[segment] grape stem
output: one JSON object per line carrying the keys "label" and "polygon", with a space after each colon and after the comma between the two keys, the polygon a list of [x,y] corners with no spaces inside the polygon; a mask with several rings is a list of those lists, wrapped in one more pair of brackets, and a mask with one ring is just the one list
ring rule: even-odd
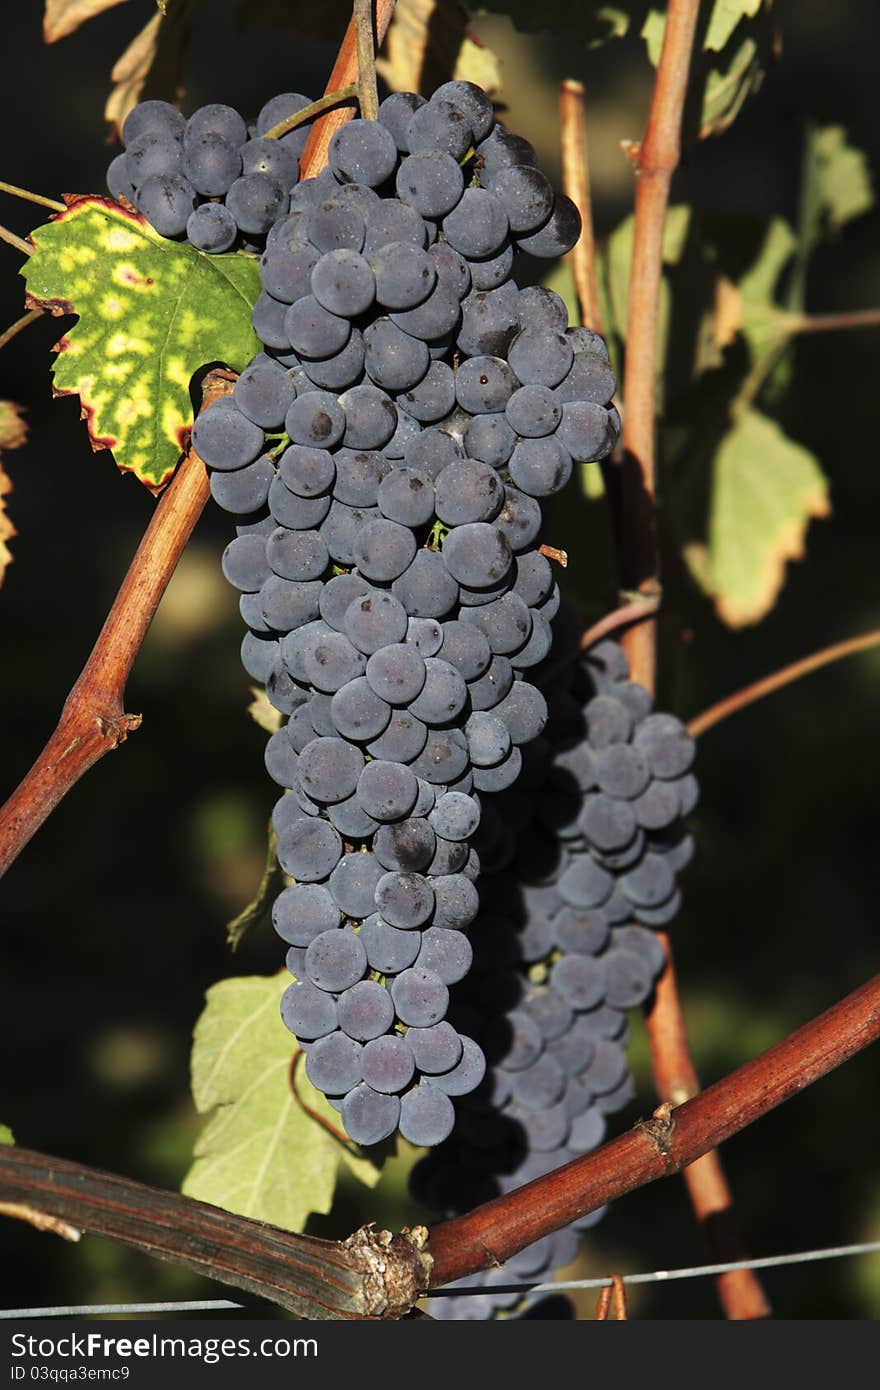
{"label": "grape stem", "polygon": [[355,28],[358,69],[358,87],[361,118],[375,121],[378,117],[378,98],[373,27],[373,0],[354,0],[353,17]]}
{"label": "grape stem", "polygon": [[[618,466],[604,470],[622,591],[654,598],[660,593],[660,571],[656,527],[656,394],[663,237],[672,177],[680,158],[682,119],[700,7],[699,0],[669,0],[662,46],[643,139],[631,151],[636,178],[633,245],[629,289],[624,380],[623,457]],[[658,933],[667,960],[645,1015],[655,1084],[660,1100],[676,1102],[699,1093],[699,1082],[690,1053],[668,935]],[[743,1245],[735,1226],[732,1196],[718,1155],[710,1151],[685,1170],[684,1177],[693,1210],[718,1263],[744,1259]],[[727,1318],[764,1318],[770,1309],[755,1272],[746,1270],[718,1277],[717,1288]],[[654,616],[629,626],[621,637],[633,680],[655,693],[657,621]]]}
{"label": "grape stem", "polygon": [[352,1143],[344,1132],[337,1128],[304,1100],[297,1086],[297,1080],[300,1063],[304,1061],[305,1053],[298,1046],[293,1053],[289,1069],[289,1084],[291,1093],[295,1102],[299,1108],[320,1126],[350,1154],[357,1155],[358,1151],[357,1146]]}
{"label": "grape stem", "polygon": [[623,627],[652,618],[657,612],[660,600],[659,595],[652,597],[640,594],[638,597],[607,614],[590,626],[582,635],[580,641],[580,650],[584,651],[595,645],[605,637]]}
{"label": "grape stem", "polygon": [[382,1289],[376,1290],[376,1262],[363,1259],[364,1231],[341,1243],[301,1236],[183,1196],[72,1162],[10,1145],[0,1146],[0,1204],[22,1205],[248,1292],[311,1319],[402,1317],[424,1290],[504,1264],[514,1253],[614,1199],[682,1169],[833,1070],[880,1038],[880,978],[879,974],[813,1020],[680,1107],[662,1103],[651,1118],[597,1150],[459,1218],[434,1226],[426,1245],[423,1231],[373,1237],[383,1243]]}
{"label": "grape stem", "polygon": [[262,137],[279,139],[294,129],[311,120],[316,116],[344,102],[358,97],[358,85],[354,83],[335,91],[329,92],[271,128]]}
{"label": "grape stem", "polygon": [[0,191],[30,202],[40,205],[59,212],[64,212],[68,209],[64,203],[55,200],[0,180]]}
{"label": "grape stem", "polygon": [[33,246],[0,224],[0,239],[15,248],[22,254],[29,257],[33,251]]}
{"label": "grape stem", "polygon": [[[65,703],[59,725],[25,777],[0,810],[0,877],[55,808],[85,772],[141,725],[141,716],[125,714],[123,701],[125,683],[157,607],[210,494],[205,464],[190,450],[163,495],[132,562],[91,655]],[[300,166],[302,179],[315,175],[324,167],[330,135],[354,114],[353,108],[334,108],[315,120]],[[353,84],[357,74],[353,22],[350,23],[327,86],[328,95]],[[205,379],[203,405],[232,389],[231,373],[211,373]],[[393,0],[378,0],[377,30],[383,39],[394,9]],[[0,237],[29,257],[33,247],[0,225]]]}
{"label": "grape stem", "polygon": [[698,737],[736,712],[815,671],[848,656],[880,645],[880,628],[833,644],[794,662],[749,685],[716,703],[688,722],[688,730],[694,737]]}
{"label": "grape stem", "polygon": [[[306,145],[303,156],[303,166],[310,173],[315,173],[326,164],[330,140],[337,130],[356,113],[353,107],[339,107],[326,113],[322,120],[315,122]],[[328,82],[328,90],[334,90],[354,82],[358,75],[357,49],[354,16],[352,16],[340,47],[338,56]],[[378,46],[382,44],[394,12],[395,0],[376,0],[375,32]]]}
{"label": "grape stem", "polygon": [[4,347],[31,323],[43,316],[44,311],[40,308],[33,308],[22,316],[0,335],[0,350]]}

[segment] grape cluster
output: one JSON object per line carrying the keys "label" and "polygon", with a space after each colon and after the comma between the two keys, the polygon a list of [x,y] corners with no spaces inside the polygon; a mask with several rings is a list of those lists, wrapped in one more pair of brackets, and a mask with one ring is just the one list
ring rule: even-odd
{"label": "grape cluster", "polygon": [[[669,923],[680,904],[676,876],[689,860],[693,845],[681,822],[696,802],[692,740],[676,718],[653,713],[646,690],[629,681],[625,656],[616,643],[604,642],[548,680],[548,720],[543,735],[531,744],[518,785],[487,804],[475,842],[481,859],[480,914],[474,926],[474,965],[449,1014],[456,1026],[467,1026],[485,1049],[488,1065],[483,1084],[462,1102],[454,1136],[417,1164],[411,1179],[414,1193],[425,1206],[448,1217],[517,1187],[602,1144],[608,1117],[634,1096],[626,1058],[626,1010],[645,1002],[663,965],[664,954],[652,928]],[[497,1287],[524,1279],[539,1281],[575,1257],[580,1232],[602,1217],[596,1212],[516,1254],[504,1267],[480,1278],[481,1294],[432,1300],[433,1317],[482,1318],[520,1301]]]}
{"label": "grape cluster", "polygon": [[365,1145],[394,1133],[427,1147],[448,1139],[456,1119],[451,1097],[469,1094],[484,1080],[485,1054],[470,1033],[448,1021],[449,989],[467,975],[474,952],[466,933],[478,912],[481,860],[473,844],[491,797],[514,785],[547,717],[546,700],[527,675],[547,657],[560,594],[540,547],[541,500],[565,486],[575,461],[605,456],[620,426],[610,401],[615,385],[602,339],[568,325],[564,303],[547,289],[519,289],[512,277],[515,250],[552,257],[572,244],[579,229],[577,214],[534,168],[532,148],[497,126],[486,94],[466,83],[451,83],[430,99],[396,93],[382,104],[379,122],[352,121],[333,136],[327,171],[294,187],[287,213],[268,230],[253,324],[266,349],[242,373],[231,396],[200,415],[192,442],[210,469],[213,497],[240,520],[222,563],[249,629],[242,646],[243,665],[288,719],[266,748],[269,773],[286,791],[273,812],[280,865],[292,881],[275,902],[273,917],[295,979],[283,998],[282,1017],[304,1047],[308,1077],[339,1107],[348,1134]]}
{"label": "grape cluster", "polygon": [[300,156],[309,133],[310,121],[279,138],[266,138],[266,132],[311,104],[311,98],[298,93],[285,93],[269,99],[250,128],[235,108],[217,103],[198,108],[188,120],[173,105],[153,99],[141,103],[130,112],[123,126],[124,152],[113,158],[106,173],[108,188],[115,199],[125,196],[163,237],[186,237],[195,248],[206,253],[223,253],[240,245],[263,245],[266,233],[289,208],[289,195],[298,182]]}

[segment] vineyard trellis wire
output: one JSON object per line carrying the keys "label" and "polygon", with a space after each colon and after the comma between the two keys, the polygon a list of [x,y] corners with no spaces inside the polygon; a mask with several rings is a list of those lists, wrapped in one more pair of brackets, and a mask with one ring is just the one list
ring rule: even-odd
{"label": "vineyard trellis wire", "polygon": [[[765,1270],[880,1253],[880,1240],[789,1253],[746,1260],[650,1271],[616,1276],[623,1285],[631,1286],[717,1276],[741,1270]],[[68,1305],[0,1310],[0,1320],[75,1317],[94,1317],[121,1314],[155,1314],[179,1312],[212,1311],[216,1312],[248,1310],[249,1305],[222,1299],[207,1299],[134,1303]],[[593,1290],[612,1287],[615,1281],[610,1274],[591,1278],[540,1283],[512,1283],[495,1286],[498,1292],[515,1292],[522,1295],[549,1294],[566,1291]],[[485,1292],[483,1285],[426,1291],[425,1297],[464,1297]]]}

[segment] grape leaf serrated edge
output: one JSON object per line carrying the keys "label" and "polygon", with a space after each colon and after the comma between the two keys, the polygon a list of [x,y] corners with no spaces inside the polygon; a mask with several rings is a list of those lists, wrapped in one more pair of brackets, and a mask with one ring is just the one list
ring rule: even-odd
{"label": "grape leaf serrated edge", "polygon": [[[126,228],[156,253],[176,258],[177,266],[210,271],[224,282],[222,286],[240,301],[241,322],[237,324],[234,310],[225,324],[217,314],[217,342],[210,352],[187,352],[184,343],[177,346],[175,357],[184,361],[186,384],[169,370],[157,379],[157,398],[150,416],[153,432],[150,447],[134,463],[125,458],[129,441],[124,430],[112,435],[95,426],[95,403],[80,388],[89,377],[60,384],[56,379],[65,374],[66,361],[54,367],[53,396],[78,395],[93,450],[111,449],[120,471],[131,472],[154,493],[160,492],[172,476],[180,455],[188,445],[191,422],[189,387],[193,374],[210,362],[224,362],[234,370],[241,370],[260,347],[251,325],[252,306],[259,289],[256,257],[240,254],[209,256],[186,244],[162,238],[142,215],[128,205],[100,195],[64,195],[67,208],[31,233],[32,256],[20,270],[28,285],[25,301],[28,308],[39,308],[54,316],[76,315],[79,321],[53,347],[59,356],[69,350],[80,323],[91,329],[97,316],[89,314],[89,301],[77,302],[58,293],[35,293],[32,281],[43,257],[61,256],[58,244],[46,246],[45,234],[88,214],[103,216]],[[161,302],[168,331],[157,338],[163,349],[157,358],[161,363],[182,304],[194,294],[191,279],[184,274]],[[142,277],[138,284],[153,287],[152,277]],[[245,275],[252,278],[251,295],[246,292]],[[86,353],[96,362],[94,342]],[[117,292],[124,295],[126,286],[116,283]],[[76,243],[72,237],[68,249],[74,254]],[[97,297],[104,285],[96,285],[94,292]],[[125,325],[121,317],[116,328]]]}

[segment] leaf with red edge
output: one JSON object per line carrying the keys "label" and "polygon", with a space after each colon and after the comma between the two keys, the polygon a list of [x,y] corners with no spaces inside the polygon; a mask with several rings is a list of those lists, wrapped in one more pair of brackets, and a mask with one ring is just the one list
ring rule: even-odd
{"label": "leaf with red edge", "polygon": [[192,419],[190,383],[195,372],[208,363],[221,362],[239,372],[260,348],[251,324],[252,307],[260,288],[257,259],[241,254],[207,256],[187,244],[164,239],[139,214],[101,197],[71,199],[67,210],[31,233],[34,251],[21,270],[27,285],[26,303],[56,315],[76,314],[79,320],[58,343],[53,388],[55,395],[79,395],[94,449],[110,448],[120,469],[133,472],[153,492],[167,483],[185,446]]}

